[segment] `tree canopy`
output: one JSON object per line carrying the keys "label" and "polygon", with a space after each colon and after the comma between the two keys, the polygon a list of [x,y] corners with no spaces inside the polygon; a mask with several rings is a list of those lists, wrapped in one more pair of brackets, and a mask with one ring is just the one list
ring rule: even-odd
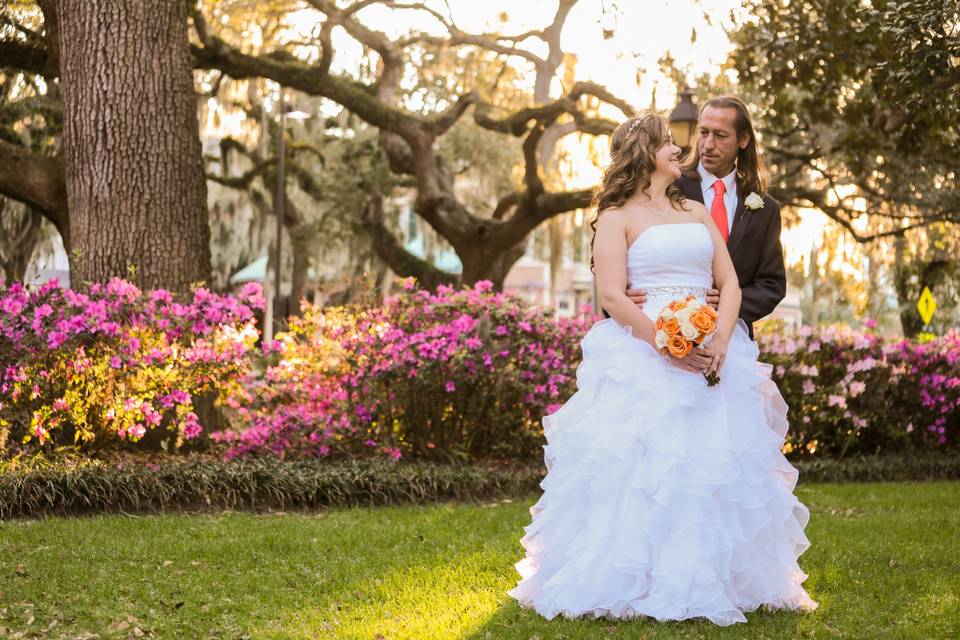
{"label": "tree canopy", "polygon": [[[960,161],[960,7],[948,1],[930,0],[909,3],[877,0],[867,4],[838,0],[745,0],[747,17],[733,35],[736,47],[730,60],[739,77],[740,90],[749,95],[761,118],[768,155],[776,167],[773,192],[783,203],[816,207],[846,228],[859,241],[900,234],[906,229],[943,222],[960,223],[960,193],[957,169]],[[872,233],[861,233],[852,223],[864,213],[879,221]]]}

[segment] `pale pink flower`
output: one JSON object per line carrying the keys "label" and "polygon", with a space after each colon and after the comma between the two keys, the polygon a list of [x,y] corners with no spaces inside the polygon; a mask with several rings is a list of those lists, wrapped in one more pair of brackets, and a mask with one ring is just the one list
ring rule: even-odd
{"label": "pale pink flower", "polygon": [[837,406],[844,409],[847,407],[846,400],[843,396],[835,395],[830,395],[828,398],[828,406]]}

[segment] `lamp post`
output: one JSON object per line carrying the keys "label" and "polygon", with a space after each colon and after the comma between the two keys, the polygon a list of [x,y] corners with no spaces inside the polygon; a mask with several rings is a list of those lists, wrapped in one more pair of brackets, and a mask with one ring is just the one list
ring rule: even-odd
{"label": "lamp post", "polygon": [[265,322],[265,332],[270,340],[280,326],[280,319],[284,317],[284,307],[281,293],[282,271],[282,247],[283,225],[285,202],[285,137],[286,119],[303,120],[309,118],[311,114],[301,111],[291,110],[286,103],[284,89],[280,88],[279,133],[277,157],[276,184],[276,195],[274,201],[276,220],[275,261],[275,276],[273,290],[273,303],[270,310],[272,314],[271,322]]}
{"label": "lamp post", "polygon": [[685,155],[691,146],[698,121],[699,114],[698,109],[692,100],[693,92],[685,86],[679,90],[679,101],[669,116],[670,128],[674,142],[683,149]]}

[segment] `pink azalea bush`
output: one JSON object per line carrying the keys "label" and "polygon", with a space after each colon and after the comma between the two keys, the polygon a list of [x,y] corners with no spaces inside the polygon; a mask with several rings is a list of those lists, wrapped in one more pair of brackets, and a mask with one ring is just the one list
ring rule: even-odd
{"label": "pink azalea bush", "polygon": [[816,453],[837,456],[859,453],[893,452],[911,448],[941,448],[960,444],[960,332],[953,331],[929,343],[884,339],[875,335],[869,322],[864,333],[844,326],[829,326],[816,331],[806,327],[796,331],[767,330],[757,334],[763,360],[774,364],[774,376],[790,407],[790,428],[786,450],[800,455]]}
{"label": "pink azalea bush", "polygon": [[466,459],[478,456],[531,456],[542,445],[542,416],[555,410],[575,389],[575,370],[580,358],[579,340],[596,318],[585,314],[574,320],[557,320],[545,312],[529,307],[519,297],[493,292],[489,281],[461,290],[441,286],[435,294],[417,289],[409,279],[403,292],[378,307],[320,309],[308,306],[301,319],[291,319],[290,331],[264,348],[264,364],[240,392],[227,400],[234,413],[234,428],[214,435],[216,439],[229,445],[228,457],[249,454],[336,456],[380,455],[398,458]]}
{"label": "pink azalea bush", "polygon": [[166,290],[143,292],[130,283],[116,278],[105,284],[93,284],[86,293],[62,288],[55,280],[30,291],[20,283],[0,287],[0,432],[10,448],[38,449],[77,444],[90,448],[120,441],[135,442],[162,426],[176,434],[174,445],[196,437],[203,431],[194,408],[194,398],[210,390],[225,390],[241,381],[249,360],[245,356],[258,339],[253,310],[264,305],[258,284],[246,287],[238,297],[216,295],[199,287],[189,301],[179,302]]}
{"label": "pink azalea bush", "polygon": [[[489,457],[538,458],[542,441],[541,417],[556,410],[574,391],[582,335],[598,319],[586,313],[573,320],[556,319],[510,295],[494,292],[488,281],[458,291],[444,286],[435,293],[419,290],[409,280],[403,292],[374,307],[306,308],[302,318],[291,318],[289,330],[258,349],[254,310],[264,306],[258,285],[251,285],[236,296],[220,296],[199,288],[185,301],[163,291],[142,292],[126,281],[113,280],[80,293],[51,283],[30,291],[18,284],[0,288],[0,452],[37,451],[74,443],[87,450],[157,436],[176,448],[204,432],[195,403],[203,395],[216,394],[231,418],[231,428],[211,434],[230,458],[245,455],[417,458],[449,460]],[[762,360],[774,364],[774,376],[789,405],[791,427],[784,450],[792,456],[865,454],[956,447],[960,442],[960,333],[955,331],[926,344],[880,338],[868,323],[866,332],[839,326],[789,331],[771,325],[758,334]]]}

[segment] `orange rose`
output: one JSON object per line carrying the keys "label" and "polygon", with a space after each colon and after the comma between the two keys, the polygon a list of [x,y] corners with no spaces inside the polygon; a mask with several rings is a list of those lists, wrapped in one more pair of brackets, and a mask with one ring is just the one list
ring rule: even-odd
{"label": "orange rose", "polygon": [[668,339],[666,347],[669,353],[674,356],[680,358],[686,356],[692,349],[692,343],[688,342],[682,335],[671,335]]}
{"label": "orange rose", "polygon": [[663,327],[664,325],[664,321],[662,317],[658,317],[655,324],[655,331],[659,331],[664,328]]}
{"label": "orange rose", "polygon": [[680,326],[679,321],[675,318],[671,318],[671,319],[664,321],[662,326],[662,330],[670,336],[677,335],[680,333]]}
{"label": "orange rose", "polygon": [[706,304],[701,307],[701,310],[711,317],[714,321],[718,319],[718,314],[716,310],[708,304]]}
{"label": "orange rose", "polygon": [[715,331],[717,326],[716,319],[706,312],[706,309],[713,309],[708,306],[702,307],[691,315],[690,320],[694,327],[704,334],[709,334]]}
{"label": "orange rose", "polygon": [[669,303],[668,306],[669,309],[675,312],[685,307],[686,305],[686,301],[676,300]]}

